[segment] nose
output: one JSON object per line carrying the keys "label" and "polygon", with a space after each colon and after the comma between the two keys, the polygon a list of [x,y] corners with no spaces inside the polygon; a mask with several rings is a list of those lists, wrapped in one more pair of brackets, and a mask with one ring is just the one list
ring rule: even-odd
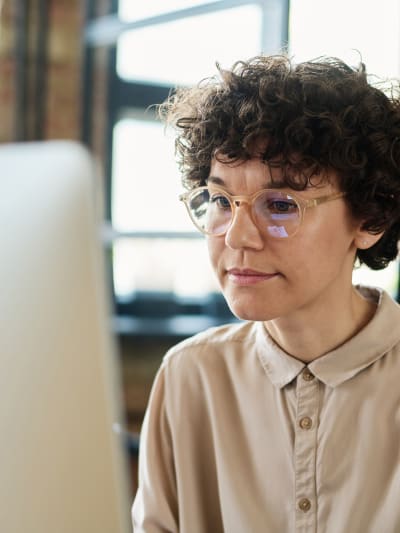
{"label": "nose", "polygon": [[232,249],[241,249],[245,248],[249,249],[260,250],[264,248],[264,242],[261,234],[258,228],[252,218],[249,205],[244,203],[236,204],[236,207],[232,221],[225,235],[225,242],[228,247]]}

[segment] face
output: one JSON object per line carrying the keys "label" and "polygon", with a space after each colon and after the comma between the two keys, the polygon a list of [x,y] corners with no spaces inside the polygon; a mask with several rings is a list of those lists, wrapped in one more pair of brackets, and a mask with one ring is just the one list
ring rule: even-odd
{"label": "face", "polygon": [[[233,313],[240,318],[248,320],[266,321],[313,309],[317,312],[343,297],[347,291],[351,291],[352,270],[357,247],[355,241],[360,227],[351,217],[344,199],[342,198],[306,209],[302,223],[296,234],[288,238],[274,238],[259,229],[252,219],[249,206],[243,202],[237,209],[232,223],[225,235],[216,237],[212,236],[207,237],[210,258],[224,295]],[[215,183],[233,195],[250,195],[259,190],[271,186],[271,170],[257,158],[233,165],[213,160],[208,184]],[[291,192],[304,201],[338,192],[333,175],[322,184],[299,192],[284,188],[285,192]],[[279,178],[279,170],[274,168],[274,184]]]}

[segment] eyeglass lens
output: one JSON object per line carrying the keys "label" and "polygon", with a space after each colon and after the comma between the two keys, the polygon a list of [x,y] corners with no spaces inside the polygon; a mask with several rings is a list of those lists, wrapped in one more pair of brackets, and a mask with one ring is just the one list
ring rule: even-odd
{"label": "eyeglass lens", "polygon": [[[261,230],[265,231],[271,236],[277,238],[286,238],[293,234],[300,224],[301,214],[298,204],[294,198],[284,192],[271,190],[260,193],[255,199],[252,206],[254,221]],[[231,223],[233,215],[233,206],[229,196],[220,191],[215,191],[208,189],[202,189],[191,196],[189,202],[189,209],[193,220],[200,230],[211,235],[220,235],[227,231]]]}

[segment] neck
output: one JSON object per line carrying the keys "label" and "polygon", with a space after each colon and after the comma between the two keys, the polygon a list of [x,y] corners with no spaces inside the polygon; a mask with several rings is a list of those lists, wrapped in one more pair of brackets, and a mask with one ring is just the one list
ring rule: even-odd
{"label": "neck", "polygon": [[365,299],[357,290],[351,287],[346,298],[340,300],[340,308],[333,301],[331,305],[324,305],[323,309],[311,308],[296,311],[293,315],[271,320],[264,323],[268,332],[274,340],[285,352],[302,361],[308,363],[337,348],[358,333],[371,319],[377,309],[374,303]]}

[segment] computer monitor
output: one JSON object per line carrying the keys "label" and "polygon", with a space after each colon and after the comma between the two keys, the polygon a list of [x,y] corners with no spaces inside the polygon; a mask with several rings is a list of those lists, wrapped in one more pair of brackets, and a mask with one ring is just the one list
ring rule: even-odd
{"label": "computer monitor", "polygon": [[109,307],[106,295],[100,238],[98,183],[92,158],[84,148],[73,142],[54,141],[50,142],[7,145],[0,146],[0,471],[0,531],[6,533],[126,533],[132,530],[129,508],[131,503],[126,460],[120,435],[113,431],[113,426],[123,421],[117,350],[110,331]]}

